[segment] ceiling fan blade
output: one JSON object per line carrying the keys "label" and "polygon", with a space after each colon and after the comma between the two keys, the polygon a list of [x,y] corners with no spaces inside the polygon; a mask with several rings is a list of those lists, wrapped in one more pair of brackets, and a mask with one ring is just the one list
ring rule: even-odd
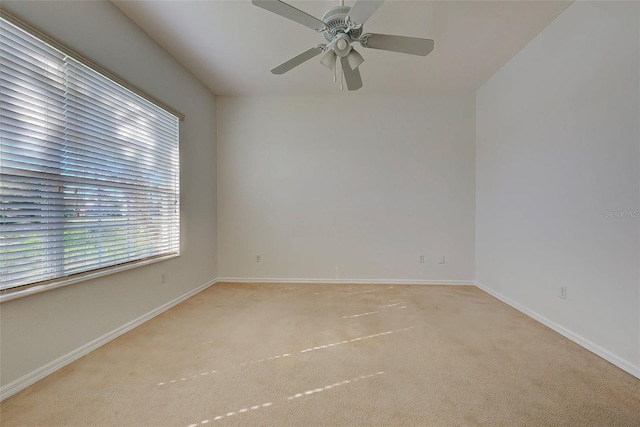
{"label": "ceiling fan blade", "polygon": [[353,7],[350,10],[347,15],[350,19],[352,21],[358,24],[364,24],[381,5],[385,0],[357,0]]}
{"label": "ceiling fan blade", "polygon": [[292,20],[315,30],[319,30],[325,28],[324,22],[284,2],[277,0],[252,0],[252,3],[257,6],[276,14]]}
{"label": "ceiling fan blade", "polygon": [[430,39],[426,39],[410,37],[381,34],[371,34],[367,37],[363,36],[366,40],[363,46],[369,48],[405,53],[414,55],[425,56],[433,50],[434,46],[434,41]]}
{"label": "ceiling fan blade", "polygon": [[270,71],[274,74],[283,74],[301,64],[318,55],[323,52],[324,45],[318,45],[300,54],[285,62]]}
{"label": "ceiling fan blade", "polygon": [[349,91],[354,91],[360,89],[363,85],[360,73],[358,68],[352,70],[349,65],[348,59],[345,57],[341,57],[341,63],[343,72],[346,84]]}

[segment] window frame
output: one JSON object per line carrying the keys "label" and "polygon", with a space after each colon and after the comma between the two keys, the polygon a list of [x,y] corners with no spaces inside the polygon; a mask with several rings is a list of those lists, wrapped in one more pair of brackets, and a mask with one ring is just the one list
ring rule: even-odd
{"label": "window frame", "polygon": [[[142,259],[125,262],[114,265],[78,273],[57,278],[0,290],[0,303],[5,302],[50,290],[128,270],[178,257],[180,256],[182,241],[178,241],[178,253],[162,254]],[[54,38],[32,26],[0,6],[0,17],[6,21],[61,52],[65,55],[109,79],[138,96],[164,110],[179,119],[179,123],[185,120],[185,115],[179,111],[141,90],[119,76],[59,42]],[[178,162],[180,161],[180,145],[182,130],[182,126],[178,125]],[[178,227],[182,229],[180,215],[178,214]],[[181,174],[181,167],[178,163],[178,178]],[[180,210],[180,199],[178,199],[178,209]],[[177,191],[180,196],[180,184]]]}

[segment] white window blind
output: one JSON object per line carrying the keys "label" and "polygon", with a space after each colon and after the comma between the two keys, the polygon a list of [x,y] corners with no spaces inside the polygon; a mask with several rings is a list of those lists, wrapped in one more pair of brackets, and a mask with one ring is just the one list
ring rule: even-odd
{"label": "white window blind", "polygon": [[23,286],[135,261],[179,253],[179,119],[175,116],[6,20],[0,20],[0,290]]}

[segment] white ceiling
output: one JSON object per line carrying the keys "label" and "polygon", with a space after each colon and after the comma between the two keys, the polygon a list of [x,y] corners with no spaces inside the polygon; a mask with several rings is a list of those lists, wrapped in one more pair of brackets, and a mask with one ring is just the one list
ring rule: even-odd
{"label": "white ceiling", "polygon": [[[250,0],[200,1],[112,0],[114,4],[179,61],[217,95],[310,95],[340,90],[333,81],[332,73],[319,63],[320,55],[281,76],[271,75],[270,69],[313,46],[324,42],[324,36],[304,26],[252,5]],[[387,0],[365,24],[365,31],[435,39],[435,50],[426,57],[422,57],[357,47],[366,60],[360,67],[365,87],[358,92],[371,93],[437,93],[477,89],[569,5],[571,1],[415,1]],[[339,4],[338,0],[329,1],[289,0],[290,4],[318,18],[327,10]],[[346,0],[345,4],[350,7],[355,0]]]}

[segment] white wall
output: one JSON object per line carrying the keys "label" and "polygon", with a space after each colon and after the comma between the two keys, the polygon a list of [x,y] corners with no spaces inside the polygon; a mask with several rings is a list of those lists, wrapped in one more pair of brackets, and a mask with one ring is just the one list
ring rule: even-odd
{"label": "white wall", "polygon": [[[178,258],[4,303],[0,307],[2,329],[0,361],[1,384],[5,386],[13,382],[28,379],[27,375],[115,329],[216,278],[216,190],[215,186],[216,164],[215,133],[215,98],[210,92],[109,2],[17,2],[3,1],[2,6],[26,21],[129,81],[140,88],[186,114],[186,120],[181,123],[181,159],[183,167],[181,179],[182,255]],[[166,272],[166,284],[160,284],[161,272]]]}
{"label": "white wall", "polygon": [[[427,97],[411,96],[369,96],[356,93],[332,93],[325,97],[262,97],[218,98],[218,193],[219,273],[222,278],[327,280],[430,281],[470,281],[474,276],[474,174],[475,94]],[[447,256],[445,265],[437,264],[441,254]],[[418,263],[420,254],[425,254],[425,264]],[[262,262],[255,262],[259,253]]]}
{"label": "white wall", "polygon": [[[477,93],[476,232],[476,278],[479,283],[637,376],[640,372],[640,221],[638,217],[640,190],[639,113],[639,3],[576,2],[564,12],[481,88]],[[568,287],[568,299],[559,299],[559,288]]]}

